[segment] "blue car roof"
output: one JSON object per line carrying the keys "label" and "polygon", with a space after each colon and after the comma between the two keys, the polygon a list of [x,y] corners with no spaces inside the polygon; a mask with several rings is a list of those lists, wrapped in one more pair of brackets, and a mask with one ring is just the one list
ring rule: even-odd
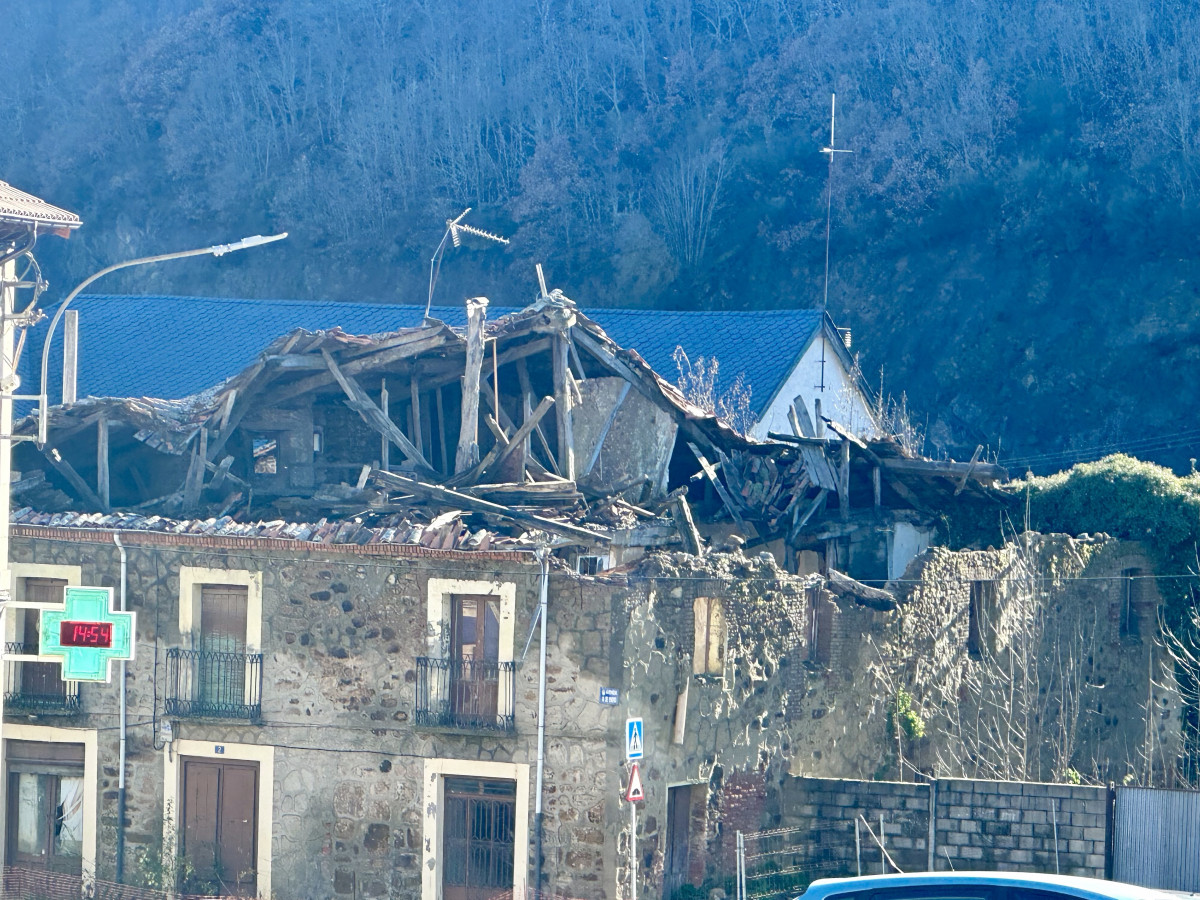
{"label": "blue car roof", "polygon": [[813,882],[803,894],[803,900],[820,900],[858,892],[902,888],[973,886],[1016,886],[1060,893],[1068,897],[1077,897],[1089,900],[1164,900],[1175,895],[1162,891],[1119,882],[1076,876],[1031,873],[978,871],[974,872],[931,872],[866,876],[836,879],[821,879]]}

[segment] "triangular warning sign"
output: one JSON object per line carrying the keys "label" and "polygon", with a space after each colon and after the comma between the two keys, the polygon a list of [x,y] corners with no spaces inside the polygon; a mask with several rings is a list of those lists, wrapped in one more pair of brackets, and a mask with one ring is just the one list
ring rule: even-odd
{"label": "triangular warning sign", "polygon": [[638,764],[634,763],[631,770],[626,796],[626,800],[630,802],[639,802],[644,800],[644,792]]}

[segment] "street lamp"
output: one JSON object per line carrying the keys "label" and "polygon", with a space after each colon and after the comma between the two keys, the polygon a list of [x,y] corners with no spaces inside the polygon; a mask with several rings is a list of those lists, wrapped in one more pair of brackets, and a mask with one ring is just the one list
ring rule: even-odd
{"label": "street lamp", "polygon": [[75,287],[60,305],[50,324],[43,348],[41,364],[40,391],[36,398],[28,398],[38,400],[38,426],[37,445],[40,449],[46,444],[48,433],[49,407],[47,382],[50,346],[56,329],[71,302],[87,287],[103,276],[120,269],[159,262],[209,254],[219,257],[231,252],[258,246],[284,239],[289,235],[285,232],[270,236],[254,235],[229,244],[221,244],[208,247],[139,258],[114,264],[91,275]]}

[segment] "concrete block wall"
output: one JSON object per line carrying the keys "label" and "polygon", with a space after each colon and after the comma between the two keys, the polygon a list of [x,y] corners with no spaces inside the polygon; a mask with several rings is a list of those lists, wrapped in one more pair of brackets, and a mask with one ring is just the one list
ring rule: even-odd
{"label": "concrete block wall", "polygon": [[880,848],[867,832],[866,824],[878,836],[882,817],[885,848],[895,864],[905,871],[925,871],[929,868],[930,804],[932,791],[935,810],[933,844],[935,870],[1002,870],[1061,873],[1104,878],[1108,835],[1107,788],[1094,786],[946,779],[920,784],[792,777],[785,780],[781,794],[780,827],[801,829],[791,843],[796,863],[810,867],[813,877],[853,874],[857,871],[854,821],[860,816],[863,875],[881,872]]}
{"label": "concrete block wall", "polygon": [[938,869],[948,869],[951,861],[955,870],[976,869],[1050,872],[1104,878],[1107,838],[1107,789],[1103,787],[1056,784],[954,780],[937,781],[935,841]]}
{"label": "concrete block wall", "polygon": [[857,874],[855,823],[859,816],[859,840],[862,850],[862,874],[878,874],[882,872],[880,848],[867,829],[878,837],[883,817],[883,847],[903,871],[921,871],[927,868],[928,851],[929,785],[923,784],[813,778],[787,778],[782,789],[782,827],[801,827],[803,841],[796,841],[795,846],[804,848],[796,862],[811,867],[815,877]]}

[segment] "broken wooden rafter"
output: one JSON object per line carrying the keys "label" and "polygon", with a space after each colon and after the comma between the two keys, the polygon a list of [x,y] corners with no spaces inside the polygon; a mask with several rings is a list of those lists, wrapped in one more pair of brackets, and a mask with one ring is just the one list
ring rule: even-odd
{"label": "broken wooden rafter", "polygon": [[963,491],[983,452],[983,445],[977,445],[966,470],[964,471],[955,488],[954,495],[957,496]]}
{"label": "broken wooden rafter", "polygon": [[[539,425],[535,425],[534,434],[538,439],[551,469],[555,474],[562,475],[558,467],[553,453],[550,448],[546,437]],[[531,407],[533,393],[526,363],[522,358],[517,364],[519,382],[522,392],[529,400]]]}
{"label": "broken wooden rafter", "polygon": [[388,437],[411,461],[424,470],[433,471],[424,457],[408,439],[370,398],[357,382],[342,371],[327,350],[322,347],[321,352],[324,357],[332,377],[337,381],[348,398],[346,404],[357,412],[364,421],[378,432]]}
{"label": "broken wooden rafter", "polygon": [[467,300],[467,341],[462,388],[460,427],[454,467],[455,474],[465,473],[479,462],[478,435],[480,378],[484,351],[484,325],[488,303],[487,298],[479,297]]}
{"label": "broken wooden rafter", "polygon": [[554,338],[553,359],[553,377],[557,419],[558,469],[563,476],[571,480],[576,480],[575,463],[572,406],[568,360],[570,341],[566,335],[556,334]]}
{"label": "broken wooden rafter", "polygon": [[[423,334],[419,340],[372,355],[361,356],[346,363],[339,368],[345,376],[353,376],[392,362],[419,355],[447,344],[454,335],[446,329],[440,326],[437,328],[424,330],[433,333]],[[272,399],[273,403],[278,404],[330,384],[334,379],[329,371],[308,377],[292,383],[281,386]],[[320,348],[324,354],[328,352],[325,348]]]}
{"label": "broken wooden rafter", "polygon": [[719,478],[715,468],[705,457],[698,447],[693,442],[688,442],[688,445],[700,464],[704,474],[714,486],[726,509],[741,528],[746,530],[746,523],[742,517],[733,499],[724,485]]}
{"label": "broken wooden rafter", "polygon": [[513,452],[523,446],[533,430],[555,402],[554,398],[548,396],[543,398],[537,407],[503,447],[493,460],[483,467],[481,471],[487,471],[491,468],[499,467]]}
{"label": "broken wooden rafter", "polygon": [[[829,493],[828,489],[822,488],[802,516],[798,516],[790,531],[789,538],[789,543],[793,543],[808,522],[825,503]],[[794,517],[798,514],[800,507],[796,506],[793,513]]]}
{"label": "broken wooden rafter", "polygon": [[996,464],[949,461],[941,461],[895,457],[885,457],[880,460],[886,470],[932,477],[960,478],[964,473],[978,481],[994,481],[1007,479],[1007,470]]}
{"label": "broken wooden rafter", "polygon": [[102,501],[71,465],[56,449],[47,445],[42,452],[51,465],[64,477],[79,494],[84,501],[94,506],[107,514],[110,510],[104,508]]}
{"label": "broken wooden rafter", "polygon": [[834,569],[829,569],[826,575],[826,582],[828,590],[833,594],[853,600],[874,609],[884,611],[895,609],[897,605],[896,597],[887,591],[871,587],[856,580]]}
{"label": "broken wooden rafter", "polygon": [[683,492],[679,492],[672,497],[671,508],[671,514],[687,552],[697,556],[704,555],[704,545],[693,519],[689,505]]}
{"label": "broken wooden rafter", "polygon": [[398,490],[440,501],[465,510],[498,516],[531,527],[563,536],[587,545],[612,543],[609,536],[568,523],[561,522],[484,500],[447,488],[422,482],[392,473],[376,470],[373,474],[374,480],[384,488]]}

